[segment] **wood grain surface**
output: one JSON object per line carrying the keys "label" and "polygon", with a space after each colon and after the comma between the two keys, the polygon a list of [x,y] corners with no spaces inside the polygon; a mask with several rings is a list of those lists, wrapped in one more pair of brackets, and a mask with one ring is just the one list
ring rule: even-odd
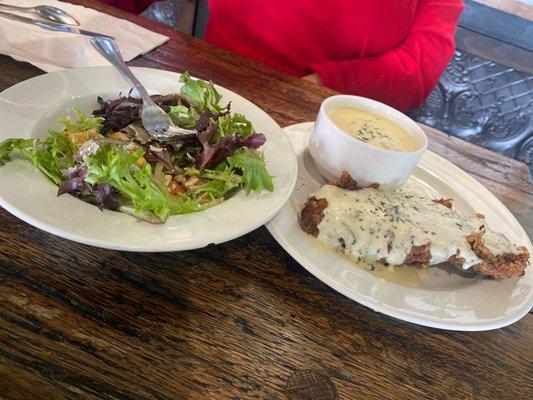
{"label": "wood grain surface", "polygon": [[[336,293],[305,271],[276,243],[264,227],[232,242],[193,251],[155,254],[129,253],[98,249],[60,239],[34,228],[0,209],[0,399],[314,399],[528,399],[533,393],[532,369],[533,321],[531,314],[507,328],[487,332],[465,333],[444,331],[408,324],[376,313]],[[282,125],[313,120],[321,101],[334,92],[272,70],[168,29],[92,1],[78,2],[129,19],[172,37],[168,44],[130,63],[180,72],[187,69],[195,76],[210,79],[254,101]],[[533,193],[525,165],[425,127],[430,139],[431,149],[469,172],[504,202],[531,234]],[[0,55],[0,90],[43,72]]]}
{"label": "wood grain surface", "polygon": [[533,5],[531,1],[525,0],[474,0],[487,6],[498,9],[505,12],[516,15],[528,20],[533,21]]}

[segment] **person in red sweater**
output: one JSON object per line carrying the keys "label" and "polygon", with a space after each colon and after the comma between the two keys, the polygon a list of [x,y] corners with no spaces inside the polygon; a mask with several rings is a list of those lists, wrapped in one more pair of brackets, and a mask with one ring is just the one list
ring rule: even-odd
{"label": "person in red sweater", "polygon": [[[262,62],[270,66],[297,76],[320,83],[340,92],[368,97],[388,104],[402,111],[407,111],[420,105],[431,91],[453,54],[454,48],[454,32],[460,14],[464,6],[461,0],[209,0],[210,17],[205,38],[208,42]],[[101,0],[131,12],[140,13],[154,1],[150,0]]]}
{"label": "person in red sweater", "polygon": [[210,17],[205,38],[209,42],[294,75],[315,81],[340,92],[368,97],[383,102],[403,111],[407,111],[420,105],[435,85],[454,52],[454,34],[458,19],[463,7],[462,0],[329,0],[325,1],[307,0],[209,0]]}

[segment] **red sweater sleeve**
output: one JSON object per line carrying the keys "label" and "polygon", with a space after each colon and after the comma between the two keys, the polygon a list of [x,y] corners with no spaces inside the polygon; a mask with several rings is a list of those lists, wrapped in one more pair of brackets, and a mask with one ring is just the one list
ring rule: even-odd
{"label": "red sweater sleeve", "polygon": [[311,64],[310,68],[319,75],[324,85],[341,92],[365,96],[388,104],[402,111],[406,111],[420,105],[431,91],[453,54],[455,28],[463,6],[462,0],[419,0],[412,26],[409,34],[400,46],[378,56],[358,59]]}

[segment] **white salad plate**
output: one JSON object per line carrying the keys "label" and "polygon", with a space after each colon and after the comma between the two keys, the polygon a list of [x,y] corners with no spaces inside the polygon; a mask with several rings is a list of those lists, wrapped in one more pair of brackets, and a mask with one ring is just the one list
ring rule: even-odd
{"label": "white salad plate", "polygon": [[[533,305],[533,267],[529,265],[524,276],[500,281],[483,279],[471,273],[462,273],[455,267],[416,268],[409,266],[396,267],[392,272],[386,269],[378,273],[365,270],[341,255],[320,245],[317,240],[301,230],[298,223],[298,215],[310,193],[326,182],[315,166],[307,148],[313,122],[288,126],[285,130],[296,152],[298,161],[298,175],[296,187],[290,199],[281,211],[267,226],[272,235],[291,256],[312,274],[332,288],[353,300],[378,312],[409,322],[441,329],[468,331],[480,331],[500,328],[515,322],[528,313]],[[432,152],[427,150],[407,183],[417,188],[432,198],[453,198],[456,210],[465,215],[474,215],[476,211],[484,214],[489,228],[502,233],[511,241],[518,245],[525,245],[533,255],[533,247],[527,235],[518,222],[502,203],[483,186],[459,168]]]}
{"label": "white salad plate", "polygon": [[[224,242],[241,236],[259,227],[276,215],[286,202],[293,190],[297,173],[297,163],[292,147],[283,131],[276,122],[258,107],[238,94],[217,86],[217,90],[222,94],[222,102],[231,102],[231,111],[244,114],[253,124],[256,130],[266,135],[267,141],[261,148],[265,156],[268,171],[274,178],[274,192],[246,195],[242,190],[221,204],[200,212],[185,215],[171,216],[164,225],[152,225],[122,213],[107,210],[101,211],[96,207],[69,195],[56,196],[57,187],[28,162],[17,160],[0,167],[0,205],[15,216],[40,229],[64,238],[89,245],[120,250],[149,252],[186,250]],[[46,137],[48,128],[60,129],[58,120],[66,115],[75,107],[89,113],[98,107],[97,96],[116,98],[121,93],[126,95],[131,88],[112,67],[89,67],[55,72],[36,77],[20,83],[0,93],[0,141],[16,137]],[[134,73],[150,92],[164,94],[179,92],[179,74],[167,71],[142,68],[132,68]]]}

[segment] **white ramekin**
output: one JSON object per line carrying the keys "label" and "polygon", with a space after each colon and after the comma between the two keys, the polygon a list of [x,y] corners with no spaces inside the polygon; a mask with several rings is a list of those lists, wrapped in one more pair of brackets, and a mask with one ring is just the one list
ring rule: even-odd
{"label": "white ramekin", "polygon": [[[327,98],[322,102],[309,143],[309,150],[317,167],[324,177],[329,180],[338,180],[343,171],[348,171],[361,187],[377,182],[381,187],[397,187],[403,184],[416,166],[427,147],[427,137],[419,125],[402,113],[382,103],[362,97],[347,95],[338,95]],[[418,150],[407,152],[395,151],[374,147],[346,133],[335,125],[326,114],[331,110],[339,107],[346,107],[369,111],[388,119],[395,123],[414,139],[418,146]]]}

